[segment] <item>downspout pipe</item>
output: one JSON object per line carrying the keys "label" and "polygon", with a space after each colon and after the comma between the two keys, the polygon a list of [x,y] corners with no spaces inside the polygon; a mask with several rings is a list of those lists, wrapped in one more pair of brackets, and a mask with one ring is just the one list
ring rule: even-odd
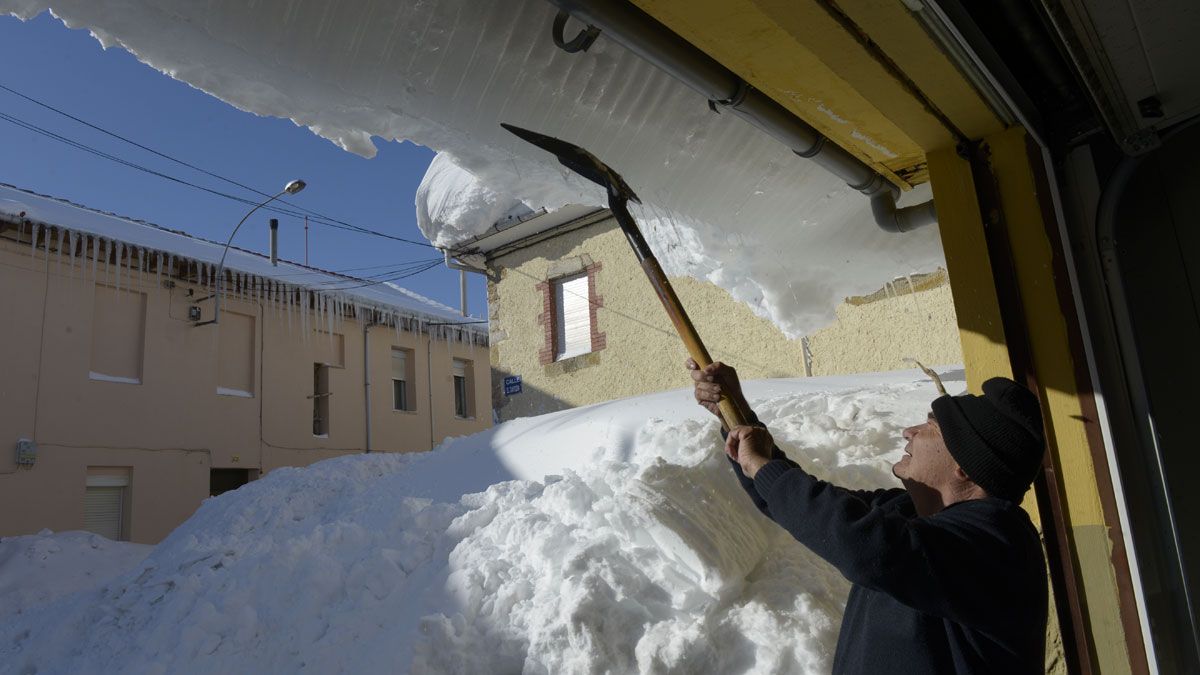
{"label": "downspout pipe", "polygon": [[363,324],[363,358],[364,380],[365,440],[365,453],[369,455],[372,451],[372,430],[371,409],[372,405],[371,387],[370,354],[369,331],[375,324],[371,319]]}
{"label": "downspout pipe", "polygon": [[907,207],[896,206],[900,190],[868,165],[849,153],[771,98],[751,86],[731,71],[630,3],[607,0],[548,0],[563,12],[591,26],[707,98],[714,109],[727,110],[783,143],[800,157],[814,161],[871,199],[873,215],[879,228],[892,232],[906,232],[936,222],[936,213],[932,201]]}
{"label": "downspout pipe", "polygon": [[460,272],[460,312],[464,317],[468,317],[467,296],[466,272],[471,272],[487,276],[486,270],[462,263],[453,257],[449,250],[443,250],[444,256],[444,262],[447,268],[452,270],[456,270]]}

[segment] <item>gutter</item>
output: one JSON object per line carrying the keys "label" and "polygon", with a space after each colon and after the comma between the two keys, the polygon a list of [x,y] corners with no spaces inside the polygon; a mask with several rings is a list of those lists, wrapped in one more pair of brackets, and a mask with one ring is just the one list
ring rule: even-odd
{"label": "gutter", "polygon": [[[589,29],[580,35],[602,33],[707,98],[714,111],[726,109],[784,144],[800,157],[812,160],[870,198],[876,224],[887,232],[906,232],[936,222],[936,212],[932,201],[907,207],[897,207],[900,190],[872,168],[846,151],[771,98],[751,86],[737,75],[630,3],[601,0],[548,0],[560,9],[553,36],[557,43],[564,44],[561,29],[567,15],[587,24]],[[568,51],[584,50],[585,45]],[[580,41],[577,37],[567,48]]]}

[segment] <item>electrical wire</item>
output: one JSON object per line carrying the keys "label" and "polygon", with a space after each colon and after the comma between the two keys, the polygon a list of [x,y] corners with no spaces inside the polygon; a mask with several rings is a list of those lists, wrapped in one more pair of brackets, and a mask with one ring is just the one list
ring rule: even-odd
{"label": "electrical wire", "polygon": [[[265,197],[270,197],[271,195],[235,180],[208,170],[154,149],[85,120],[5,85],[0,84],[1,89],[34,104],[56,113],[99,132],[127,143],[152,154]],[[391,235],[336,219],[309,208],[293,204],[284,200],[278,200],[278,202],[307,213],[323,224],[336,224],[358,231],[393,238]],[[403,241],[420,245],[430,245],[426,243],[397,238]]]}
{"label": "electrical wire", "polygon": [[[0,119],[25,129],[65,144],[76,149],[175,183],[247,205],[256,205],[260,202],[200,185],[119,157],[21,119],[8,113],[0,112]],[[322,215],[315,211],[283,202],[284,206],[266,205],[265,210],[297,218],[309,218],[310,222],[331,228],[379,237],[428,248],[438,248],[429,242],[410,239],[389,234]],[[255,189],[163,154],[78,119],[49,106],[44,106],[89,126],[158,155],[172,160],[206,174],[211,175],[258,194],[265,194]],[[0,89],[14,91],[0,84]],[[29,98],[17,93],[24,98]]]}

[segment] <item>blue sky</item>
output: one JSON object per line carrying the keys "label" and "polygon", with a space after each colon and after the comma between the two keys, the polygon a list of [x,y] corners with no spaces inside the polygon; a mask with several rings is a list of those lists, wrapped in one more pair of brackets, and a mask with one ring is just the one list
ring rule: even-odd
{"label": "blue sky", "polygon": [[[153,149],[273,195],[294,177],[306,180],[309,188],[289,199],[295,204],[342,221],[403,238],[424,241],[415,224],[413,197],[434,152],[415,144],[377,141],[378,155],[370,160],[346,152],[288,120],[260,117],[237,109],[146,66],[122,49],[105,50],[85,31],[68,29],[45,13],[28,23],[0,14],[1,85]],[[107,211],[138,218],[222,242],[250,207],[99,158],[0,119],[0,143],[5,159],[0,165],[0,181]],[[256,200],[255,194],[148,153],[0,89],[0,112],[121,158],[205,187]],[[311,224],[309,231],[309,260],[314,266],[337,270],[401,264],[436,257],[433,249]],[[237,235],[235,245],[266,252],[268,217],[279,217],[281,257],[304,260],[303,219],[258,211]],[[395,282],[456,308],[459,303],[459,274],[441,266]],[[481,276],[469,274],[470,314],[484,315],[486,292]]]}

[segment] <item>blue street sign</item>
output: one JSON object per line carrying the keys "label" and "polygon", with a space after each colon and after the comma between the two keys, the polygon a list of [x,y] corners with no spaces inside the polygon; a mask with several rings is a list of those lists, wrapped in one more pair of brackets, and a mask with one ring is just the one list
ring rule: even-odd
{"label": "blue street sign", "polygon": [[522,392],[522,381],[520,376],[506,376],[504,379],[504,395],[508,396],[520,393]]}

